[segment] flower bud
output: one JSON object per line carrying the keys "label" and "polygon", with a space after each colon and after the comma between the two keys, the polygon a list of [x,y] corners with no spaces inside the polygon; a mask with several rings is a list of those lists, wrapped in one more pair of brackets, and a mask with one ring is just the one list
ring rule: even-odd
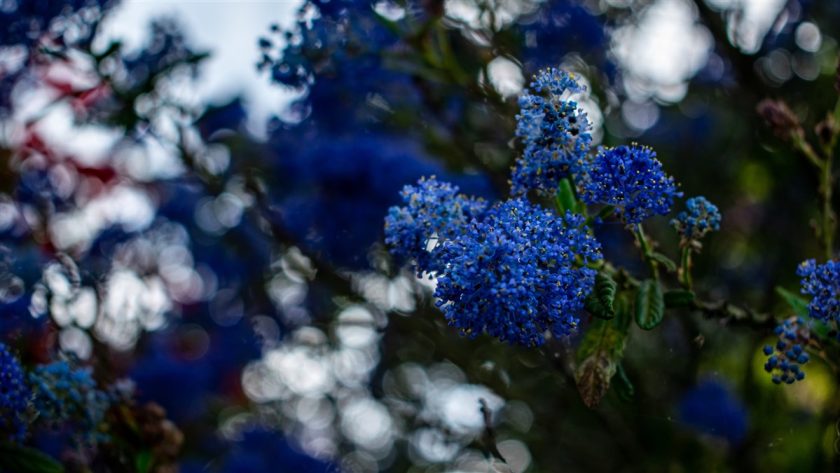
{"label": "flower bud", "polygon": [[786,140],[791,138],[795,134],[801,136],[805,135],[798,119],[792,111],[783,100],[763,99],[757,106],[756,111],[766,122],[778,137]]}

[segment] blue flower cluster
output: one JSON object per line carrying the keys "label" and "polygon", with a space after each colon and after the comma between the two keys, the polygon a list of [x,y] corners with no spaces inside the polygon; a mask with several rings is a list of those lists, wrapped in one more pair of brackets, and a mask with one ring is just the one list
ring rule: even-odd
{"label": "blue flower cluster", "polygon": [[584,301],[592,289],[596,272],[585,265],[601,259],[600,245],[583,227],[583,217],[570,213],[562,217],[522,199],[505,201],[489,210],[483,219],[471,222],[459,237],[443,244],[439,257],[447,266],[439,278],[435,294],[449,324],[459,329],[464,335],[473,336],[486,333],[503,341],[531,346],[543,344],[546,330],[559,337],[570,334],[577,326]]}
{"label": "blue flower cluster", "polygon": [[385,221],[385,242],[394,249],[391,253],[399,259],[415,261],[418,275],[439,271],[444,269],[432,255],[432,249],[439,243],[456,237],[468,223],[482,214],[488,206],[484,200],[472,198],[458,193],[459,188],[451,184],[439,181],[434,177],[421,179],[416,186],[406,185],[401,193],[405,207],[392,206]]}
{"label": "blue flower cluster", "polygon": [[98,389],[89,369],[85,368],[75,368],[65,361],[58,361],[37,367],[28,375],[34,395],[33,406],[38,415],[36,422],[50,428],[59,429],[70,427],[88,442],[98,440],[98,430],[110,405],[110,398],[106,393]]}
{"label": "blue flower cluster", "polygon": [[686,210],[679,213],[671,222],[684,241],[695,241],[699,240],[711,231],[716,231],[720,229],[721,215],[718,208],[704,197],[700,196],[691,198],[686,201]]}
{"label": "blue flower cluster", "polygon": [[840,322],[840,261],[833,260],[817,266],[815,260],[811,259],[800,264],[797,270],[797,275],[801,277],[801,293],[812,296],[809,306],[809,315],[814,318],[826,322]]}
{"label": "blue flower cluster", "polygon": [[18,442],[22,440],[26,434],[28,426],[25,415],[31,397],[31,393],[27,385],[23,370],[18,360],[9,350],[5,344],[0,343],[0,439]]}
{"label": "blue flower cluster", "polygon": [[535,189],[550,193],[555,191],[560,180],[578,172],[591,145],[590,124],[586,114],[580,109],[575,101],[566,99],[568,94],[584,92],[585,88],[577,82],[572,74],[553,68],[548,68],[539,72],[530,85],[531,91],[522,95],[519,100],[520,112],[517,118],[516,134],[522,141],[525,147],[523,154],[516,162],[512,175],[512,192],[517,195],[523,194],[530,189]]}
{"label": "blue flower cluster", "polygon": [[664,172],[661,162],[656,159],[656,154],[650,147],[635,145],[601,149],[592,162],[588,165],[582,186],[582,198],[586,203],[610,205],[614,207],[616,212],[625,223],[635,224],[655,215],[664,215],[670,212],[674,199],[681,196],[673,179]]}
{"label": "blue flower cluster", "polygon": [[805,373],[800,366],[809,362],[809,357],[804,348],[808,343],[810,336],[807,326],[801,317],[791,317],[776,327],[774,332],[779,338],[775,345],[766,345],[763,350],[768,359],[764,366],[765,371],[772,374],[772,381],[776,384],[784,383],[789,384],[804,379]]}
{"label": "blue flower cluster", "polygon": [[[392,207],[386,221],[386,242],[398,259],[414,259],[420,277],[424,272],[439,277],[435,295],[448,322],[469,337],[485,333],[507,342],[531,346],[543,344],[547,332],[558,338],[573,333],[586,298],[591,292],[596,271],[587,265],[602,259],[600,245],[585,227],[585,217],[573,214],[559,215],[528,202],[527,191],[554,192],[563,178],[573,177],[584,203],[611,206],[625,223],[636,224],[653,215],[668,214],[675,198],[682,196],[672,178],[665,174],[652,149],[636,145],[602,149],[593,159],[588,155],[591,143],[587,115],[567,96],[584,90],[572,74],[551,67],[536,74],[528,92],[521,97],[516,135],[526,144],[523,156],[514,165],[511,181],[513,198],[488,209],[485,203],[457,193],[459,188],[431,179],[403,189],[403,207]],[[688,213],[678,218],[691,234],[701,234],[719,226],[720,214],[703,197],[689,200]]]}

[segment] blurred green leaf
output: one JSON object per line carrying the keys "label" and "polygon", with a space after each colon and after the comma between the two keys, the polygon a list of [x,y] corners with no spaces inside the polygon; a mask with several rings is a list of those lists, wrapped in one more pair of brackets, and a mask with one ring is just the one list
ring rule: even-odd
{"label": "blurred green leaf", "polygon": [[613,377],[613,385],[615,386],[616,392],[621,399],[625,401],[631,401],[635,394],[635,389],[626,372],[622,364],[618,363],[615,375]]}
{"label": "blurred green leaf", "polygon": [[62,473],[64,470],[63,466],[51,457],[35,449],[9,443],[4,443],[0,445],[0,471],[12,473]]}
{"label": "blurred green leaf", "polygon": [[661,253],[657,252],[653,252],[650,257],[664,266],[668,272],[676,272],[677,266],[675,262],[665,255]]}
{"label": "blurred green leaf", "polygon": [[137,454],[135,461],[135,466],[138,473],[147,473],[150,471],[152,464],[152,456],[150,451],[145,450]]}
{"label": "blurred green leaf", "polygon": [[688,290],[679,289],[675,290],[671,290],[664,293],[664,303],[667,308],[678,308],[691,307],[695,298],[694,292]]}
{"label": "blurred green leaf", "polygon": [[779,286],[775,288],[776,291],[788,305],[792,309],[794,314],[800,316],[804,317],[808,316],[809,312],[808,305],[809,307],[809,302],[802,297]]}
{"label": "blurred green leaf", "polygon": [[556,205],[561,213],[571,212],[575,213],[579,213],[579,207],[571,182],[568,178],[564,178],[560,182],[557,189],[556,198]]}
{"label": "blurred green leaf", "polygon": [[648,279],[642,282],[637,291],[635,309],[635,319],[638,326],[645,330],[651,330],[660,324],[664,315],[664,299],[661,287],[657,281]]}

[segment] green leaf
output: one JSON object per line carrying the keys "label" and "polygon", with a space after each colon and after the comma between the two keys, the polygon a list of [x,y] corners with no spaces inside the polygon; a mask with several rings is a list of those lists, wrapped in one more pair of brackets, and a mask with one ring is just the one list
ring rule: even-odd
{"label": "green leaf", "polygon": [[802,297],[779,286],[774,289],[780,295],[793,311],[794,314],[800,316],[805,317],[809,315],[809,302]]}
{"label": "green leaf", "polygon": [[632,300],[630,298],[630,293],[625,291],[618,294],[614,300],[614,305],[616,316],[614,320],[617,329],[625,333],[628,331],[633,318],[632,312],[633,308]]}
{"label": "green leaf", "polygon": [[609,390],[611,380],[615,374],[625,348],[627,333],[617,327],[617,318],[613,320],[594,319],[583,338],[577,352],[577,366],[575,374],[578,389],[583,401],[588,407],[593,408],[597,406]]}
{"label": "green leaf", "polygon": [[560,182],[557,189],[556,198],[556,204],[559,211],[563,214],[567,212],[579,213],[579,208],[577,200],[575,196],[573,187],[571,182],[568,178],[564,178]]}
{"label": "green leaf", "polygon": [[617,288],[616,282],[608,275],[602,273],[598,273],[595,279],[595,283],[592,291],[585,301],[586,308],[593,316],[604,319],[612,319],[615,315],[614,304],[614,300]]}
{"label": "green leaf", "polygon": [[688,290],[679,289],[675,290],[671,290],[664,293],[664,303],[667,308],[683,308],[692,306],[695,298],[694,292]]}
{"label": "green leaf", "polygon": [[0,445],[0,471],[4,472],[25,473],[63,473],[64,469],[62,465],[51,457],[38,450],[14,444],[4,443]]}
{"label": "green leaf", "polygon": [[649,279],[642,282],[639,287],[636,295],[635,318],[637,325],[644,330],[651,330],[660,324],[664,315],[664,299],[661,287],[658,282]]}
{"label": "green leaf", "polygon": [[651,252],[651,258],[664,266],[668,272],[677,272],[677,266],[675,262],[665,255],[661,253],[657,252]]}

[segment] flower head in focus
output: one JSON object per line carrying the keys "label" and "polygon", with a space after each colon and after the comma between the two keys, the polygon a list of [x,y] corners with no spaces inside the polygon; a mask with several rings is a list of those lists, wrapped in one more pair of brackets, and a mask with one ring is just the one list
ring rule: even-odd
{"label": "flower head in focus", "polygon": [[453,238],[461,232],[473,218],[478,217],[486,208],[486,202],[480,199],[474,199],[458,193],[459,188],[451,184],[439,181],[434,177],[421,179],[416,186],[406,185],[400,194],[405,205],[391,207],[385,221],[386,243],[392,248],[392,252],[398,259],[415,260],[418,275],[442,269],[439,262],[434,258],[432,250],[440,242]]}
{"label": "flower head in focus", "polygon": [[549,68],[538,72],[530,86],[531,90],[521,96],[519,100],[520,112],[517,116],[516,134],[522,141],[525,147],[523,154],[516,162],[512,174],[512,190],[515,195],[521,195],[532,189],[550,193],[555,191],[560,180],[577,172],[591,146],[590,123],[586,114],[578,106],[576,102],[568,98],[569,93],[581,93],[586,89],[576,81],[574,75],[554,68]]}
{"label": "flower head in focus", "polygon": [[440,258],[447,265],[439,278],[435,294],[448,322],[466,335],[473,336],[485,333],[503,341],[525,345],[541,345],[547,330],[557,337],[568,335],[576,329],[584,302],[594,283],[595,271],[585,265],[601,259],[600,245],[583,227],[583,216],[569,213],[562,217],[522,199],[513,199],[491,208],[482,220],[474,220],[461,235],[443,245]]}
{"label": "flower head in focus", "polygon": [[592,162],[588,165],[582,186],[582,199],[589,204],[611,205],[626,224],[635,224],[655,215],[664,215],[670,212],[674,199],[681,196],[673,179],[664,172],[661,162],[656,158],[656,154],[650,147],[635,145],[601,149]]}

